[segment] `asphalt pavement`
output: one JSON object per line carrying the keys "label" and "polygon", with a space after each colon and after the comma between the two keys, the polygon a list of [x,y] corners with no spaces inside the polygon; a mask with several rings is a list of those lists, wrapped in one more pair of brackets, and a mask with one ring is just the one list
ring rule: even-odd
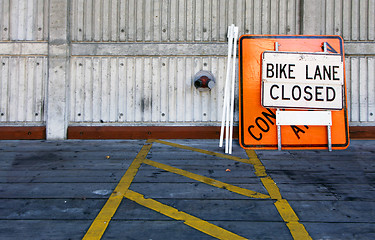
{"label": "asphalt pavement", "polygon": [[219,140],[78,140],[56,141],[0,141],[0,239],[174,239],[375,239],[375,140],[352,140],[348,149],[330,152],[326,150],[300,150],[286,151],[244,150],[234,141],[233,155],[224,154],[223,149],[218,147]]}

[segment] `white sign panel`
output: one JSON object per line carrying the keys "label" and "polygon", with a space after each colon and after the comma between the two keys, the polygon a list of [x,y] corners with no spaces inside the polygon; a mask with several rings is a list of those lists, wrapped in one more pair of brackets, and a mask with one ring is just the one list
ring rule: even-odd
{"label": "white sign panel", "polygon": [[264,107],[285,108],[301,108],[338,110],[343,108],[343,94],[344,74],[343,57],[339,54],[312,53],[276,52],[264,52],[262,62],[262,104]]}

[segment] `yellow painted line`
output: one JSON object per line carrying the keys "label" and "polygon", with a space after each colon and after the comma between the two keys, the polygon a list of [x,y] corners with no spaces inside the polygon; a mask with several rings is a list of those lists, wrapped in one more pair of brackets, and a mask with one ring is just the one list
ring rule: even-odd
{"label": "yellow painted line", "polygon": [[281,216],[285,222],[298,222],[299,220],[299,219],[289,204],[285,199],[279,199],[281,200],[277,200],[275,203],[276,208],[278,209]]}
{"label": "yellow painted line", "polygon": [[218,157],[236,161],[249,164],[253,164],[251,158],[249,163],[249,159],[245,159],[238,157],[224,154],[206,150],[201,149],[187,146],[182,145],[165,141],[161,140],[151,140],[151,141],[178,148],[188,150],[205,154]]}
{"label": "yellow painted line", "polygon": [[144,159],[143,162],[144,163],[166,171],[174,173],[191,179],[219,188],[225,189],[232,192],[249,197],[254,198],[266,199],[271,197],[268,195],[264,194],[247,189],[239,187],[229,184],[210,178],[190,172],[164,164],[153,161],[148,159]]}
{"label": "yellow painted line", "polygon": [[261,181],[269,194],[270,195],[272,199],[282,199],[282,197],[279,189],[276,184],[273,180],[273,179],[268,176],[261,178]]}
{"label": "yellow painted line", "polygon": [[264,177],[267,176],[265,168],[257,156],[254,150],[250,151],[246,151],[246,152],[249,158],[250,162],[254,167],[256,176],[260,177]]}
{"label": "yellow painted line", "polygon": [[264,166],[259,159],[256,154],[254,150],[245,150],[250,160],[251,159],[254,164],[254,167],[256,171],[257,176],[259,176],[264,186],[271,197],[271,198],[277,200],[274,204],[280,215],[286,224],[294,239],[303,240],[308,240],[312,239],[306,230],[303,224],[299,223],[299,219],[298,217],[290,205],[287,200],[282,198],[280,191],[273,179],[267,175],[266,170]]}
{"label": "yellow painted line", "polygon": [[125,193],[125,197],[143,206],[153,210],[169,217],[176,220],[183,221],[187,225],[215,238],[222,239],[234,240],[239,239],[247,239],[227,230],[205,221],[191,215],[169,206],[152,199],[145,199],[143,195],[138,193],[131,190],[129,190]]}
{"label": "yellow painted line", "polygon": [[311,236],[308,233],[303,225],[298,222],[288,222],[286,224],[290,231],[293,237],[293,239],[300,240],[298,239],[305,240],[312,240]]}
{"label": "yellow painted line", "polygon": [[143,159],[145,159],[148,153],[152,146],[152,144],[147,144],[149,145],[144,145],[135,158],[124,175],[123,176],[104,206],[99,213],[91,225],[87,232],[83,238],[84,240],[88,240],[101,239],[111,219],[115,213],[121,202],[125,193],[128,189],[136,174],[141,164]]}

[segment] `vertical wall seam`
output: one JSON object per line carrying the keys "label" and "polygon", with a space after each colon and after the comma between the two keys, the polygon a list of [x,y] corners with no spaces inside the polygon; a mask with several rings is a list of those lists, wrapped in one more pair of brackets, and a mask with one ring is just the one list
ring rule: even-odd
{"label": "vertical wall seam", "polygon": [[11,88],[10,73],[10,66],[9,68],[10,59],[8,59],[8,65],[6,74],[8,82],[7,80],[7,94],[8,92],[7,99],[7,110],[6,114],[7,118],[6,116],[7,121],[10,121],[10,92]]}
{"label": "vertical wall seam", "polygon": [[20,90],[23,91],[24,91],[23,96],[23,103],[22,103],[24,110],[22,116],[23,114],[23,119],[21,120],[26,121],[27,119],[27,114],[29,110],[27,107],[28,103],[27,98],[28,100],[28,75],[27,77],[28,69],[28,61],[29,57],[27,58],[25,58],[25,60],[23,68],[24,69],[23,76],[23,82],[24,80],[23,86],[24,84],[23,89]]}

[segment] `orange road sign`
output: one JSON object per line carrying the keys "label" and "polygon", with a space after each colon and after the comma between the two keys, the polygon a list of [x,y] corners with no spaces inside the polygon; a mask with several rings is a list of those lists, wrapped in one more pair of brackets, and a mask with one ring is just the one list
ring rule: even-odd
{"label": "orange road sign", "polygon": [[[276,106],[281,110],[307,111],[330,109],[332,118],[331,133],[331,139],[332,149],[345,149],[349,144],[349,135],[346,90],[344,53],[343,39],[339,36],[297,36],[275,35],[242,35],[239,41],[239,129],[240,145],[246,149],[278,149],[278,135],[276,123]],[[281,141],[282,149],[328,149],[329,137],[330,135],[326,126],[288,125],[280,128]],[[267,71],[269,78],[277,75],[285,77],[278,86],[272,82],[262,96],[262,84],[266,85],[262,81],[262,63],[265,59],[263,55],[268,52],[275,53],[275,49],[281,53],[288,53],[301,54],[302,58],[313,56],[316,53],[323,54],[324,50],[333,56],[341,56],[341,65],[335,64],[331,66],[324,64],[318,59],[315,65],[305,65],[302,70],[297,68],[301,63],[296,63],[295,56],[289,57],[293,54],[285,54],[295,62],[288,64],[284,60],[280,60],[281,54],[277,54],[273,57],[268,58],[269,66],[263,68],[263,74]],[[308,100],[311,98],[315,104],[309,107],[309,102],[305,100],[306,109],[297,104],[285,102],[285,110],[282,102],[272,105],[262,104],[262,98],[265,93],[270,95],[267,100],[282,100],[282,96],[287,100],[296,101],[304,98]],[[329,107],[329,101],[339,96],[343,104],[336,108]],[[343,81],[342,89],[337,90],[337,85],[328,85],[334,82],[333,80]],[[327,100],[327,108],[324,104],[323,100]],[[298,76],[305,76],[305,80]],[[310,80],[312,84],[308,86]],[[341,76],[343,79],[338,80]]]}

